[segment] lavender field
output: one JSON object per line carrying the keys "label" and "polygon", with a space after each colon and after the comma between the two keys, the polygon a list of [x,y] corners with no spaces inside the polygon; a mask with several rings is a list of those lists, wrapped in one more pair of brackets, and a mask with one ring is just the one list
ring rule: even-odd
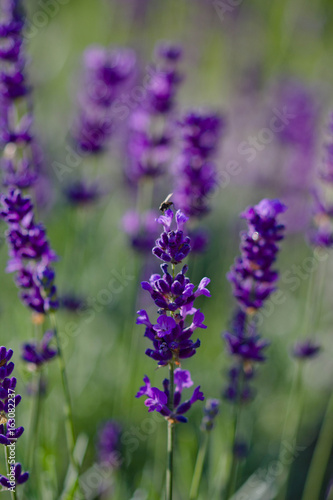
{"label": "lavender field", "polygon": [[7,500],[333,500],[333,343],[332,339],[333,219],[333,4],[328,0],[286,0],[265,3],[258,0],[0,0],[0,249],[2,269],[0,295],[0,491]]}

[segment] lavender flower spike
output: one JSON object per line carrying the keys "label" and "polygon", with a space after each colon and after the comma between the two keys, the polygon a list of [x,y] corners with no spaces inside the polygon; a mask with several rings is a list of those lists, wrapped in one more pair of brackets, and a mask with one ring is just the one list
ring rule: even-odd
{"label": "lavender flower spike", "polygon": [[278,250],[277,242],[283,239],[284,226],[277,222],[277,217],[286,210],[286,206],[278,200],[272,200],[264,199],[257,205],[249,208],[240,215],[247,220],[248,226],[248,231],[241,232],[241,256],[236,259],[227,277],[233,286],[234,295],[243,309],[250,311],[255,311],[260,308],[275,289],[275,283],[278,278],[278,273],[271,268],[275,261]]}

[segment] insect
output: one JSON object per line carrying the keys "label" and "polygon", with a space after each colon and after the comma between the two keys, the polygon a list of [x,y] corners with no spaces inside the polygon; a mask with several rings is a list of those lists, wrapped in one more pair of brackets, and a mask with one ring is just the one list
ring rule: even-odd
{"label": "insect", "polygon": [[171,201],[170,200],[173,194],[174,193],[170,193],[166,198],[161,204],[159,207],[159,210],[163,212],[169,208],[173,205],[173,202]]}

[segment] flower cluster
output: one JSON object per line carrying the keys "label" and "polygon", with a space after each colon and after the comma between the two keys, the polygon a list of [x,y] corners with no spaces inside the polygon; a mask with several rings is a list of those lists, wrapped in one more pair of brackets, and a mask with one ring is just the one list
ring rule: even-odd
{"label": "flower cluster", "polygon": [[173,133],[171,123],[171,115],[174,108],[177,91],[182,78],[177,67],[182,55],[180,47],[168,43],[164,43],[156,48],[157,63],[149,69],[149,80],[145,87],[145,93],[141,103],[133,112],[129,121],[129,137],[128,148],[129,162],[127,168],[127,176],[133,182],[138,182],[143,176],[155,177],[164,173],[166,164],[170,160],[173,141]]}
{"label": "flower cluster", "polygon": [[[178,368],[173,372],[174,365],[180,366],[181,360],[193,356],[200,345],[199,339],[193,341],[191,337],[197,328],[205,328],[203,313],[194,307],[194,302],[199,295],[211,296],[206,286],[211,282],[208,278],[203,278],[196,290],[186,275],[187,266],[183,266],[182,270],[176,274],[175,265],[182,262],[191,250],[189,237],[184,240],[182,231],[188,218],[179,210],[176,214],[177,231],[170,230],[174,214],[169,208],[157,221],[164,226],[164,231],[153,249],[153,254],[166,262],[172,263],[172,276],[169,272],[167,263],[161,265],[163,275],[153,274],[148,282],[142,282],[142,288],[148,291],[157,307],[158,317],[156,323],[151,322],[148,313],[144,310],[138,310],[137,324],[145,324],[145,335],[154,345],[146,350],[146,355],[157,361],[159,366],[169,366],[175,380],[165,379],[163,383],[164,391],[151,387],[149,379],[145,377],[145,386],[138,392],[137,397],[145,394],[148,398],[145,404],[149,407],[149,411],[155,410],[161,413],[165,418],[181,422],[186,421],[182,415],[189,410],[192,404],[203,397],[199,387],[195,389],[192,398],[184,403],[181,403],[181,393],[183,388],[193,385],[189,372]],[[174,383],[177,389],[173,392]]]}
{"label": "flower cluster", "polygon": [[[25,72],[26,59],[24,52],[23,36],[24,18],[19,0],[3,0],[1,7],[0,34],[0,109],[1,113],[0,124],[0,144],[4,150],[1,166],[4,174],[4,184],[21,188],[31,187],[37,181],[37,171],[40,161],[38,148],[31,131],[33,119],[31,111],[31,100],[28,95],[31,89],[27,83]],[[24,113],[18,114],[17,104],[22,98],[25,104],[20,105],[20,110],[25,109]]]}
{"label": "flower cluster", "polygon": [[266,358],[262,351],[269,345],[269,342],[261,338],[257,332],[255,319],[249,319],[244,311],[240,309],[235,312],[231,325],[230,332],[224,332],[223,337],[226,342],[227,348],[234,361],[233,366],[229,369],[228,376],[229,380],[228,385],[223,394],[224,398],[232,402],[240,400],[243,402],[250,400],[254,394],[248,382],[255,376],[254,363],[264,362]]}
{"label": "flower cluster", "polygon": [[168,419],[174,421],[186,423],[188,419],[183,415],[188,412],[193,404],[198,400],[203,401],[204,399],[204,395],[200,390],[200,386],[195,388],[190,399],[182,403],[182,392],[184,388],[188,388],[192,386],[193,382],[189,371],[178,368],[174,371],[174,379],[175,389],[173,397],[172,411],[168,405],[170,398],[170,382],[168,379],[164,379],[163,384],[163,391],[155,387],[152,387],[149,379],[146,375],[143,380],[145,385],[141,387],[136,396],[137,398],[143,395],[147,396],[145,404],[149,412],[156,411]]}
{"label": "flower cluster", "polygon": [[[0,443],[5,446],[12,446],[24,432],[24,427],[15,428],[15,410],[21,399],[20,395],[15,395],[16,385],[17,381],[15,377],[10,377],[14,369],[14,363],[10,361],[13,355],[13,351],[2,346],[0,349],[0,412],[1,416],[0,435]],[[21,464],[17,463],[10,464],[9,477],[0,475],[0,484],[6,488],[14,491],[17,484],[22,484],[28,480],[29,476],[27,472],[23,474]]]}
{"label": "flower cluster", "polygon": [[84,153],[98,153],[105,149],[110,139],[116,114],[113,107],[121,91],[133,75],[136,59],[133,50],[122,48],[109,49],[98,45],[87,48],[83,57],[83,67],[82,84],[79,93],[79,109],[73,126],[72,135],[78,149]]}
{"label": "flower cluster", "polygon": [[158,218],[158,222],[162,224],[164,229],[159,239],[157,239],[153,248],[153,254],[164,262],[170,262],[173,264],[177,264],[187,257],[191,250],[190,242],[190,238],[184,234],[184,225],[188,219],[182,211],[178,210],[176,214],[176,230],[171,230],[174,215],[172,210],[168,208],[165,213]]}
{"label": "flower cluster", "polygon": [[297,359],[302,360],[310,359],[316,357],[319,353],[321,349],[320,345],[310,339],[305,339],[307,340],[296,342],[293,348],[292,353],[293,357]]}
{"label": "flower cluster", "polygon": [[229,353],[235,361],[228,373],[229,383],[223,394],[224,398],[232,402],[245,402],[252,399],[254,394],[249,382],[255,376],[254,364],[264,362],[265,358],[264,351],[269,343],[258,334],[255,314],[263,305],[265,301],[275,289],[275,284],[278,279],[278,274],[272,267],[279,249],[277,243],[283,239],[284,226],[277,222],[277,216],[285,211],[287,207],[278,200],[263,199],[258,205],[249,208],[241,215],[248,221],[248,230],[241,233],[241,257],[237,258],[227,277],[232,284],[234,293],[240,307],[235,314],[231,326],[231,331],[226,332],[222,335],[226,342]]}
{"label": "flower cluster", "polygon": [[209,432],[210,431],[214,428],[216,416],[218,415],[220,407],[220,401],[216,399],[208,399],[203,410],[204,414],[204,416],[201,423],[201,430]]}
{"label": "flower cluster", "polygon": [[47,331],[40,342],[34,341],[27,343],[23,344],[22,349],[22,359],[26,362],[35,370],[43,366],[47,362],[53,359],[58,354],[58,350],[50,345],[50,344],[54,337],[54,331]]}
{"label": "flower cluster", "polygon": [[11,189],[7,195],[0,195],[1,208],[0,217],[6,221],[9,227],[6,233],[10,257],[7,267],[7,272],[16,272],[16,284],[22,290],[21,297],[24,304],[36,312],[43,314],[58,308],[58,304],[54,282],[55,274],[50,264],[56,259],[56,255],[49,245],[44,227],[34,221],[33,205],[29,197],[24,197],[19,189]]}
{"label": "flower cluster", "polygon": [[121,462],[120,443],[121,429],[120,425],[116,422],[112,420],[108,420],[98,432],[97,445],[97,455],[98,461],[101,465],[110,467],[113,469],[120,467]]}
{"label": "flower cluster", "polygon": [[248,231],[241,232],[241,257],[238,257],[227,276],[228,280],[232,283],[234,295],[243,309],[250,311],[254,311],[262,307],[265,301],[275,289],[275,283],[278,278],[278,273],[271,268],[275,261],[278,250],[277,242],[283,239],[284,225],[277,223],[277,216],[286,210],[286,206],[278,200],[272,200],[264,199],[257,205],[249,208],[240,215],[248,222]]}
{"label": "flower cluster", "polygon": [[176,205],[180,207],[183,212],[190,216],[201,216],[209,211],[208,198],[217,183],[216,167],[212,159],[217,149],[221,131],[224,125],[222,120],[218,115],[214,114],[193,111],[186,114],[179,125],[182,133],[183,146],[182,151],[175,165],[175,180],[174,197]]}

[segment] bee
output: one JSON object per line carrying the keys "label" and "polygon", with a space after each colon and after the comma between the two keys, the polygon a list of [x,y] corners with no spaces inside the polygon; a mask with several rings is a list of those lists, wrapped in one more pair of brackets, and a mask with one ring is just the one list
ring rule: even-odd
{"label": "bee", "polygon": [[171,201],[170,200],[173,194],[174,193],[170,193],[166,198],[161,204],[159,207],[159,210],[163,212],[169,208],[173,205],[173,202]]}

